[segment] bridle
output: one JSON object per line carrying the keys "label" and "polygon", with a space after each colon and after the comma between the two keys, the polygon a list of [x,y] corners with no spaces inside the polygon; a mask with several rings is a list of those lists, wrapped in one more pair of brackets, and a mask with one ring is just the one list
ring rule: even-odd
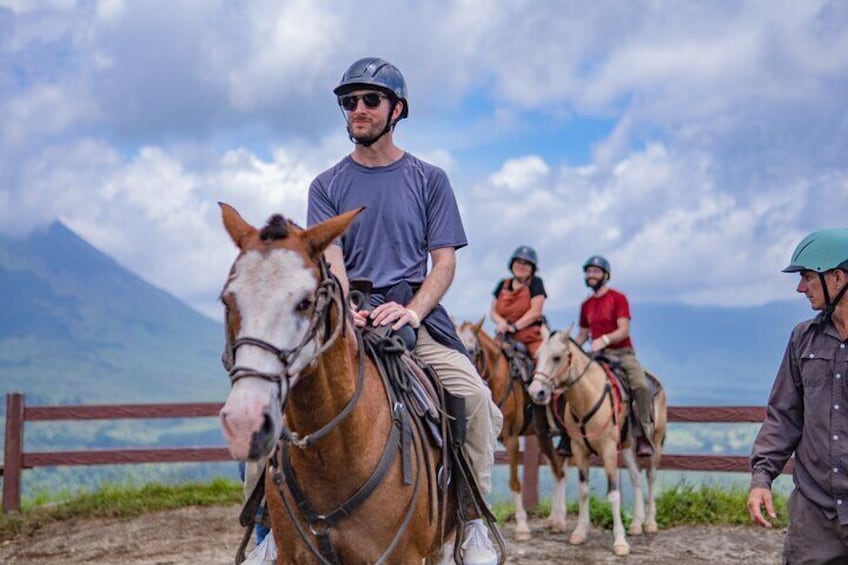
{"label": "bridle", "polygon": [[[555,397],[562,395],[586,375],[592,364],[599,362],[594,357],[590,356],[583,370],[576,374],[573,370],[575,353],[571,349],[570,344],[575,342],[569,337],[566,347],[569,356],[568,363],[558,366],[550,376],[541,371],[535,371],[533,380],[551,390],[552,402],[555,402]],[[611,403],[610,419],[616,427],[618,424],[615,413],[615,401],[612,395],[612,387],[607,381],[600,396],[591,408],[581,417],[576,414],[571,409],[571,415],[579,427],[579,431],[569,430],[569,434],[573,437],[577,436],[582,438],[591,453],[597,453],[589,440],[599,435],[587,433],[586,428],[589,422],[599,410],[607,397]],[[563,417],[558,416],[555,409],[554,414],[564,428],[569,429],[568,425]],[[560,383],[559,379],[568,372],[567,378]]]}
{"label": "bridle", "polygon": [[[587,372],[591,364],[596,361],[591,358],[582,371],[575,376],[572,370],[574,355],[567,343],[566,346],[566,351],[568,355],[568,363],[557,366],[550,376],[542,370],[535,370],[533,377],[533,381],[538,382],[544,387],[550,390],[552,394],[563,392],[578,382]],[[566,379],[562,381],[559,379],[568,372],[569,374]],[[572,338],[568,338],[570,343]]]}
{"label": "bridle", "polygon": [[[278,385],[283,409],[287,399],[287,392],[299,375],[290,375],[289,369],[293,361],[311,341],[316,340],[320,329],[324,329],[324,338],[303,366],[312,367],[319,357],[332,346],[345,326],[345,317],[347,310],[344,306],[343,291],[340,283],[336,277],[331,274],[328,263],[322,256],[319,262],[321,280],[314,294],[314,306],[308,327],[301,340],[295,347],[287,349],[280,348],[264,340],[248,336],[244,336],[234,339],[230,345],[230,358],[235,359],[235,350],[244,345],[250,345],[272,353],[281,363],[283,367],[279,373],[262,372],[249,367],[234,366],[228,371],[232,385],[244,378],[258,378]],[[335,325],[330,332],[332,309],[336,305],[337,319]]]}

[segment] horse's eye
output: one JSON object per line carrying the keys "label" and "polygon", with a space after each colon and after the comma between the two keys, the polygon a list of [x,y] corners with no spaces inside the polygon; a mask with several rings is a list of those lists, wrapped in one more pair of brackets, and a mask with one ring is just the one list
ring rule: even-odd
{"label": "horse's eye", "polygon": [[312,306],[312,298],[305,298],[298,303],[295,308],[297,312],[303,313],[309,310]]}
{"label": "horse's eye", "polygon": [[563,360],[562,356],[559,355],[555,355],[551,357],[554,363],[559,363]]}

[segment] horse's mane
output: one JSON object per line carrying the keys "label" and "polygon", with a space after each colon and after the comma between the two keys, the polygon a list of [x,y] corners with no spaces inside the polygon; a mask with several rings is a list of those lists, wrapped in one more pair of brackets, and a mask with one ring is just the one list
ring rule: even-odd
{"label": "horse's mane", "polygon": [[280,214],[273,214],[268,220],[266,224],[259,233],[261,241],[273,241],[285,239],[290,235],[290,228],[301,229],[298,225]]}
{"label": "horse's mane", "polygon": [[[592,359],[592,356],[583,349],[581,345],[580,346],[570,334],[568,337],[568,341],[575,345],[578,351],[584,355],[582,356]],[[562,330],[553,330],[550,335],[552,337],[560,332]]]}

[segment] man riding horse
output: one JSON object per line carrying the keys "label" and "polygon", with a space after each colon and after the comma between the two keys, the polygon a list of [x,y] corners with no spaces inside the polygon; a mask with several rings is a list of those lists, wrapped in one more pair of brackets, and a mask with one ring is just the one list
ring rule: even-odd
{"label": "man riding horse", "polygon": [[[635,401],[636,411],[642,432],[637,434],[637,455],[641,457],[653,456],[654,450],[650,440],[653,431],[652,412],[652,392],[648,386],[644,370],[636,357],[630,334],[631,315],[628,300],[623,293],[611,288],[607,284],[611,276],[610,261],[598,255],[590,257],[584,264],[583,268],[586,284],[594,292],[581,304],[580,329],[575,341],[581,346],[591,337],[590,348],[592,352],[603,352],[613,360],[617,361],[622,369]],[[567,439],[563,436],[563,449],[568,450]]]}
{"label": "man riding horse", "polygon": [[[332,271],[347,289],[349,279],[369,279],[374,286],[369,298],[374,309],[352,309],[355,325],[390,326],[394,331],[408,325],[416,331],[415,354],[433,368],[449,393],[464,399],[468,425],[465,446],[482,493],[490,492],[494,452],[502,418],[487,388],[472,365],[445,309],[439,303],[453,280],[456,262],[455,251],[468,244],[451,185],[444,171],[398,148],[393,141],[393,129],[409,112],[406,82],[397,67],[379,58],[363,58],[351,64],[334,91],[345,118],[349,138],[354,144],[353,152],[321,174],[310,185],[307,221],[309,227],[354,208],[366,207],[347,232],[324,252]],[[481,519],[471,521],[466,529],[463,558],[466,565],[495,564],[498,557]],[[428,259],[433,263],[428,273]]]}

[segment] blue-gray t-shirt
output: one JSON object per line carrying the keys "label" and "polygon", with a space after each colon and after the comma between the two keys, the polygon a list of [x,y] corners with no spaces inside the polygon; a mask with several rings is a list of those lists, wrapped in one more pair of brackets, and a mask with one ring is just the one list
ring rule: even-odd
{"label": "blue-gray t-shirt", "polygon": [[[311,226],[337,215],[362,206],[366,207],[337,242],[341,246],[349,279],[370,279],[376,289],[385,290],[405,281],[414,286],[422,283],[427,273],[429,252],[435,249],[450,247],[458,249],[468,244],[453,191],[444,171],[405,152],[399,160],[386,166],[366,167],[356,163],[349,155],[314,179],[309,189],[307,225]],[[445,345],[464,351],[456,335],[452,321],[440,305],[423,321],[436,339]],[[375,296],[377,302],[385,297]]]}
{"label": "blue-gray t-shirt", "polygon": [[366,206],[340,240],[349,279],[368,278],[378,288],[390,287],[402,281],[420,285],[427,273],[429,252],[435,249],[449,247],[458,249],[468,244],[452,188],[443,170],[406,153],[391,165],[369,168],[358,164],[349,156],[318,176],[310,185],[306,225],[311,226],[334,216],[362,206]]}

